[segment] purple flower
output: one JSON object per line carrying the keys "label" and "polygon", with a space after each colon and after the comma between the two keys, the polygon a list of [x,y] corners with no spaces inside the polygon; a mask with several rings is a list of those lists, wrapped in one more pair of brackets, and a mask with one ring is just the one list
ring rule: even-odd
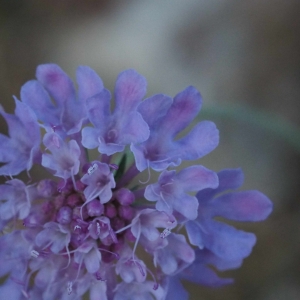
{"label": "purple flower", "polygon": [[64,179],[73,178],[78,173],[80,164],[79,158],[80,156],[80,148],[75,140],[71,140],[65,143],[60,136],[55,133],[46,133],[43,140],[46,147],[52,154],[44,153],[42,156],[42,166],[43,166],[56,172],[53,174]]}
{"label": "purple flower", "polygon": [[235,229],[234,227],[213,219],[215,217],[221,217],[236,221],[250,221],[254,222],[264,220],[272,212],[272,202],[264,195],[257,191],[250,191],[223,193],[230,189],[235,189],[241,186],[243,179],[243,175],[240,169],[234,169],[232,170],[224,170],[218,173],[219,181],[219,186],[215,189],[206,189],[198,192],[197,197],[199,201],[198,216],[196,220],[187,222],[185,226],[191,243],[201,249],[206,248],[213,252],[216,255],[222,258],[231,260],[234,259],[241,259],[247,257],[251,252],[252,248],[256,242],[256,238],[254,234]]}
{"label": "purple flower", "polygon": [[[46,64],[38,66],[36,73],[37,80],[33,80],[26,83],[21,90],[21,100],[33,109],[37,117],[42,123],[46,130],[51,132],[53,130],[58,132],[64,136],[65,134],[70,135],[80,131],[83,123],[87,120],[87,115],[85,105],[87,99],[99,93],[103,90],[103,85],[102,81],[96,73],[88,67],[82,66],[77,69],[78,96],[76,96],[75,88],[71,80],[65,72],[58,66],[54,64]],[[54,101],[54,104],[51,100],[51,97]]]}
{"label": "purple flower", "polygon": [[132,145],[131,149],[135,156],[137,168],[140,171],[150,167],[157,171],[165,170],[169,166],[178,166],[182,160],[195,160],[209,153],[218,145],[219,137],[215,124],[209,121],[203,121],[197,124],[188,135],[178,140],[175,140],[177,134],[187,127],[197,115],[201,109],[202,101],[201,95],[194,87],[190,86],[177,95],[174,100],[164,95],[156,95],[147,99],[139,105],[138,110],[149,126],[150,130],[150,137],[145,142],[138,145]]}
{"label": "purple flower", "polygon": [[104,204],[110,200],[112,196],[112,189],[115,188],[115,181],[110,169],[108,165],[103,163],[94,161],[89,169],[94,171],[90,171],[82,177],[81,182],[87,186],[84,190],[84,194],[87,202],[89,202],[98,197],[100,197],[100,203]]}
{"label": "purple flower", "polygon": [[158,183],[152,184],[147,186],[145,192],[145,198],[150,201],[156,201],[156,209],[159,211],[163,211],[168,214],[172,214],[174,209],[188,219],[192,220],[197,217],[198,202],[197,198],[188,194],[188,192],[199,191],[205,188],[214,188],[218,186],[218,178],[215,173],[201,166],[194,166],[181,170],[177,175],[175,171],[163,171],[158,179]]}
{"label": "purple flower", "polygon": [[26,186],[23,182],[17,179],[13,179],[8,181],[4,185],[0,185],[0,214],[1,220],[5,221],[10,220],[15,217],[16,217],[22,220],[26,218],[30,212],[31,204],[31,196],[30,190],[31,188]]}
{"label": "purple flower", "polygon": [[[240,267],[244,258],[249,255],[256,240],[255,236],[216,220],[215,216],[237,221],[259,221],[265,219],[272,210],[272,204],[268,198],[258,191],[237,192],[233,190],[241,186],[243,180],[241,170],[225,170],[217,173],[199,165],[190,165],[178,171],[168,168],[177,166],[184,160],[195,160],[212,151],[218,145],[218,131],[212,122],[204,121],[199,123],[185,136],[178,139],[177,135],[191,123],[200,110],[202,101],[199,92],[193,87],[188,87],[173,99],[163,95],[156,95],[143,101],[146,91],[146,79],[133,70],[124,71],[118,76],[115,89],[115,109],[110,113],[110,92],[103,87],[102,81],[92,69],[85,67],[77,68],[77,94],[71,80],[57,65],[49,64],[37,67],[37,80],[28,81],[21,89],[21,102],[16,100],[15,116],[1,112],[8,124],[9,136],[0,135],[0,162],[5,164],[0,167],[0,175],[13,176],[25,170],[29,172],[34,163],[48,171],[50,175],[30,180],[30,186],[17,178],[12,178],[0,186],[0,259],[0,277],[7,278],[0,288],[0,294],[7,299],[81,300],[88,293],[91,300],[149,300],[187,300],[188,296],[181,283],[181,279],[212,287],[231,283],[233,279],[219,278],[211,266],[221,271]],[[149,180],[145,183],[140,181],[139,174],[146,168],[149,172]],[[88,149],[98,148],[98,156],[90,161]],[[157,180],[152,180],[150,168],[160,172]],[[130,166],[128,156],[135,157],[134,162]],[[178,232],[186,227],[186,236]]]}
{"label": "purple flower", "polygon": [[6,175],[11,176],[19,174],[23,170],[30,170],[34,162],[39,161],[40,153],[39,147],[40,143],[40,132],[36,117],[32,110],[26,105],[15,99],[16,106],[15,115],[5,113],[2,107],[0,105],[0,113],[5,119],[8,125],[9,137],[8,137],[0,133],[0,162],[5,163],[5,165],[0,167],[0,175]]}
{"label": "purple flower", "polygon": [[147,123],[143,119],[141,115],[137,110],[138,105],[146,93],[146,79],[133,70],[128,70],[121,73],[117,80],[115,90],[115,110],[111,115],[110,110],[110,100],[111,96],[109,91],[105,90],[91,98],[87,102],[88,117],[94,127],[87,127],[82,130],[82,143],[85,148],[92,149],[98,147],[98,152],[108,155],[123,151],[126,145],[140,143],[146,140],[149,136],[149,131]]}

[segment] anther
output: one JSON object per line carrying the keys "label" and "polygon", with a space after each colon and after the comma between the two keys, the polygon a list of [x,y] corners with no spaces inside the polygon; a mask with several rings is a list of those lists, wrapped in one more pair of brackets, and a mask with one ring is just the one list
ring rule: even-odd
{"label": "anther", "polygon": [[67,290],[69,296],[72,292],[73,284],[70,280],[67,284]]}
{"label": "anther", "polygon": [[100,225],[97,221],[96,223],[97,227],[97,235],[100,236]]}
{"label": "anther", "polygon": [[98,169],[98,165],[96,164],[94,164],[90,167],[89,168],[87,171],[87,174],[90,175],[95,172],[96,169]]}
{"label": "anther", "polygon": [[74,231],[79,230],[80,231],[81,230],[81,226],[77,225],[74,227]]}
{"label": "anther", "polygon": [[35,250],[31,250],[31,257],[36,258],[40,257],[39,256],[39,252]]}
{"label": "anther", "polygon": [[169,228],[165,228],[167,229],[164,229],[162,233],[160,235],[161,238],[163,239],[167,237],[167,236],[171,234],[171,230]]}

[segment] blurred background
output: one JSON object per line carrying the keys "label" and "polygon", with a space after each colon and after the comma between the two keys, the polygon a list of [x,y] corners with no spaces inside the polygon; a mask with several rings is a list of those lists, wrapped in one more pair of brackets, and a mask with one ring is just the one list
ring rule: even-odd
{"label": "blurred background", "polygon": [[[245,224],[239,227],[257,233],[258,241],[252,254],[240,269],[226,274],[237,279],[234,285],[215,290],[186,283],[191,300],[262,300],[299,299],[300,289],[300,101],[300,2],[296,0],[254,0],[250,1],[228,0],[167,0],[163,1],[131,0],[48,0],[40,1],[0,0],[0,102],[9,113],[14,111],[12,95],[19,97],[20,86],[35,76],[35,69],[38,64],[51,62],[59,64],[73,79],[77,65],[88,65],[97,71],[108,89],[113,89],[115,79],[119,72],[132,67],[148,79],[148,96],[155,93],[164,93],[173,96],[190,84],[200,89],[204,102],[203,108],[198,120],[212,119],[219,127],[221,139],[219,147],[212,153],[200,161],[203,165],[217,171],[221,169],[241,167],[246,175],[244,189],[259,189],[274,201],[274,212],[268,220],[260,224]],[[0,123],[2,133],[6,131],[6,125],[1,118]]]}

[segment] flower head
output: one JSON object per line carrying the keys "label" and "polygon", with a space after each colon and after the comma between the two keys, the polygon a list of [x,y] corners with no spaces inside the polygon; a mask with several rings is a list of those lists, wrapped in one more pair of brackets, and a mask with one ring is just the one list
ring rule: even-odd
{"label": "flower head", "polygon": [[[257,191],[232,192],[242,184],[242,174],[240,170],[225,170],[218,173],[199,165],[193,165],[177,171],[169,168],[179,166],[183,160],[195,160],[212,151],[218,145],[218,131],[214,123],[206,120],[196,124],[186,136],[177,137],[195,118],[200,110],[202,102],[199,92],[193,87],[186,88],[173,99],[165,95],[155,95],[143,101],[146,91],[146,79],[133,70],[124,71],[117,78],[114,95],[114,109],[111,113],[111,94],[104,86],[99,76],[89,67],[79,67],[77,71],[78,92],[72,81],[60,67],[54,64],[38,66],[36,74],[37,80],[28,81],[21,89],[21,101],[16,100],[15,115],[6,114],[1,107],[0,112],[8,124],[9,136],[0,135],[0,175],[14,176],[23,171],[29,172],[35,163],[49,171],[49,176],[27,184],[13,177],[0,187],[0,229],[3,233],[0,237],[0,276],[8,276],[0,290],[0,294],[8,298],[21,299],[81,299],[87,293],[91,300],[104,299],[110,300],[187,299],[187,293],[179,281],[186,280],[209,286],[219,286],[230,283],[233,279],[220,279],[208,265],[214,266],[220,271],[239,267],[245,257],[249,255],[256,240],[254,234],[244,232],[214,219],[218,217],[238,221],[259,221],[265,219],[272,211],[272,204],[266,196]],[[88,156],[88,149],[98,148],[99,156],[91,161]],[[149,179],[143,183],[137,176],[148,168]],[[157,181],[152,181],[152,170],[160,173]],[[186,235],[178,232],[183,226],[186,230]],[[140,255],[139,248],[144,250],[144,255]]]}

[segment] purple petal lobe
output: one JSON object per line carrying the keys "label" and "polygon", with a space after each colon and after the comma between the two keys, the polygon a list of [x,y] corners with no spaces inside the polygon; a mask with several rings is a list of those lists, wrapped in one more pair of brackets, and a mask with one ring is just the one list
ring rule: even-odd
{"label": "purple petal lobe", "polygon": [[67,144],[62,140],[60,136],[55,133],[47,133],[44,137],[44,143],[47,149],[51,151],[52,154],[45,153],[42,157],[42,165],[47,168],[54,170],[56,176],[66,179],[71,177],[77,174],[79,170],[80,160],[79,162],[80,152],[80,148],[75,140],[70,140]]}
{"label": "purple petal lobe", "polygon": [[173,149],[174,155],[178,155],[185,160],[194,160],[202,157],[209,153],[217,147],[219,142],[219,132],[214,123],[209,121],[202,121],[194,127],[188,135],[181,139],[176,143],[177,148]]}
{"label": "purple petal lobe", "polygon": [[22,86],[21,91],[21,98],[22,102],[28,105],[35,113],[38,119],[47,125],[56,125],[60,123],[59,116],[59,110],[53,104],[48,94],[43,87],[39,82],[35,80],[31,80]]}
{"label": "purple petal lobe", "polygon": [[116,82],[115,93],[115,98],[116,110],[126,114],[127,112],[135,110],[137,106],[146,93],[146,88],[147,84],[145,78],[132,69],[121,72],[118,77]]}
{"label": "purple petal lobe", "polygon": [[0,168],[0,175],[16,175],[25,170],[29,171],[34,163],[39,160],[40,150],[39,152],[40,136],[40,131],[36,116],[30,108],[29,106],[15,99],[16,106],[15,115],[6,114],[0,105],[0,113],[5,119],[8,125],[8,130],[10,138],[5,137],[4,135],[0,135],[0,141],[6,144],[0,144],[0,162],[8,163]]}
{"label": "purple petal lobe", "polygon": [[200,123],[185,137],[178,140],[174,140],[177,134],[188,126],[196,116],[200,110],[202,101],[200,94],[193,86],[187,88],[176,96],[173,101],[165,95],[156,95],[146,100],[138,106],[138,110],[149,125],[150,131],[149,139],[142,143],[131,148],[135,157],[137,170],[142,171],[148,167],[161,172],[170,166],[178,166],[183,159],[190,160],[198,159],[211,151],[218,145],[219,137],[218,131],[212,122],[204,121]]}
{"label": "purple petal lobe", "polygon": [[226,190],[236,189],[240,187],[243,183],[244,181],[244,177],[243,173],[241,169],[226,169],[219,172],[218,171],[219,182],[219,186],[215,189],[206,189],[198,192],[197,197],[199,199],[206,199],[208,200],[212,198],[216,195]]}
{"label": "purple petal lobe", "polygon": [[98,130],[95,128],[90,127],[86,127],[82,129],[82,144],[85,148],[89,149],[93,149],[99,146],[99,142],[98,140],[99,134],[99,130]]}
{"label": "purple petal lobe", "polygon": [[103,90],[103,83],[101,79],[94,70],[87,66],[79,66],[77,69],[76,74],[78,86],[78,97],[81,101],[85,101],[89,98],[99,93]]}
{"label": "purple petal lobe", "polygon": [[[161,125],[162,127],[162,131],[167,133],[174,137],[175,135],[189,125],[190,122],[196,117],[200,110],[202,102],[202,99],[200,94],[194,87],[190,86],[175,96],[173,103],[163,121]],[[173,121],[176,120],[176,122]]]}
{"label": "purple petal lobe", "polygon": [[168,292],[165,300],[175,300],[173,299],[180,300],[187,300],[189,299],[189,295],[186,290],[185,290],[178,277],[176,276],[170,276],[168,279]]}
{"label": "purple petal lobe", "polygon": [[212,203],[212,216],[221,216],[231,220],[240,221],[260,221],[266,219],[272,211],[273,205],[271,201],[263,194],[258,191],[248,191],[244,192],[241,192],[226,194],[215,199]]}
{"label": "purple petal lobe", "polygon": [[120,137],[118,140],[120,144],[133,143],[140,143],[148,139],[150,133],[149,128],[147,124],[143,119],[141,115],[137,112],[130,112],[124,122],[120,123],[121,128],[120,133]]}
{"label": "purple petal lobe", "polygon": [[178,181],[182,184],[183,189],[187,191],[198,191],[207,188],[215,188],[217,187],[219,182],[218,177],[216,173],[202,166],[192,166],[182,170],[177,174],[176,179]]}
{"label": "purple petal lobe", "polygon": [[87,203],[98,197],[100,197],[100,202],[103,204],[107,202],[111,199],[112,195],[112,190],[115,186],[114,178],[108,165],[106,164],[95,161],[93,164],[95,166],[95,171],[91,174],[85,174],[80,181],[87,185],[84,191]]}
{"label": "purple petal lobe", "polygon": [[216,221],[211,220],[211,221],[204,224],[204,233],[202,233],[202,236],[205,246],[206,247],[218,256],[230,260],[234,260],[247,257],[251,253],[252,249],[256,242],[256,238],[254,234],[235,229],[235,228],[226,224]]}
{"label": "purple petal lobe", "polygon": [[109,91],[105,89],[104,89],[99,93],[94,95],[86,101],[86,106],[88,114],[89,119],[93,125],[99,129],[100,131],[104,131],[104,130],[110,121],[111,117],[110,116],[110,102],[111,96]]}
{"label": "purple petal lobe", "polygon": [[39,65],[37,69],[36,74],[37,79],[41,82],[46,89],[54,99],[58,106],[64,107],[65,100],[66,101],[75,99],[75,90],[72,82],[68,76],[58,65],[54,64],[46,64],[42,65]]}
{"label": "purple petal lobe", "polygon": [[211,287],[221,287],[221,286],[233,283],[233,280],[230,278],[220,278],[212,269],[207,266],[209,265],[213,265],[215,266],[217,261],[218,262],[222,260],[217,257],[209,251],[205,249],[206,250],[196,250],[196,258],[193,264],[192,264],[180,273],[180,278],[198,284]]}
{"label": "purple petal lobe", "polygon": [[150,201],[157,201],[156,206],[157,210],[166,212],[168,214],[172,214],[174,209],[188,219],[192,220],[196,218],[198,214],[198,202],[197,198],[188,194],[188,192],[197,191],[206,188],[210,188],[217,187],[218,183],[218,178],[216,173],[201,166],[192,166],[182,170],[177,174],[173,171],[163,171],[160,176],[157,183],[146,186],[144,197]]}
{"label": "purple petal lobe", "polygon": [[138,112],[140,112],[144,119],[151,129],[152,129],[156,128],[161,120],[167,113],[173,102],[172,98],[162,94],[159,94],[146,99],[138,106]]}

